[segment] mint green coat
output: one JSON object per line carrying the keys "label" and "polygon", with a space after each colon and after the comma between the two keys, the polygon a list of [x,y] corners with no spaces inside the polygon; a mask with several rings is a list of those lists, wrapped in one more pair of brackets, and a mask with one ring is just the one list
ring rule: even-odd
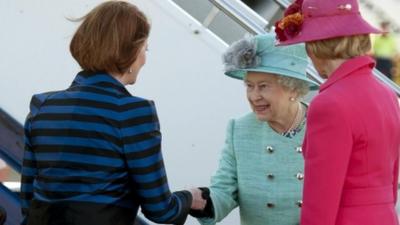
{"label": "mint green coat", "polygon": [[214,218],[203,218],[198,221],[204,225],[210,225],[220,221],[230,213],[235,207],[239,206],[242,225],[294,225],[299,224],[300,209],[302,196],[303,176],[303,158],[301,152],[301,147],[305,128],[291,139],[280,135],[271,129],[266,122],[260,122],[252,112],[241,118],[230,121],[227,130],[226,141],[219,164],[219,168],[211,180],[210,193],[214,208]]}

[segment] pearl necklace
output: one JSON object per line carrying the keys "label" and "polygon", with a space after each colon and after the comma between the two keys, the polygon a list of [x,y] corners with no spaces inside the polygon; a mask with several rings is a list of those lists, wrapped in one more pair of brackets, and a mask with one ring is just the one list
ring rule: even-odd
{"label": "pearl necklace", "polygon": [[298,105],[296,113],[290,126],[287,130],[281,133],[281,135],[285,135],[290,132],[297,127],[300,122],[301,122],[303,114],[303,110],[301,105],[302,104],[298,102]]}

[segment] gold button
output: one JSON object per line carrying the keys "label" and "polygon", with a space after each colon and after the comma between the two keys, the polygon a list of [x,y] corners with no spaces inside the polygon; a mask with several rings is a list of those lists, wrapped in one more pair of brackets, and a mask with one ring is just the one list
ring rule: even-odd
{"label": "gold button", "polygon": [[298,180],[303,180],[304,178],[304,174],[302,173],[298,173],[297,172],[296,177]]}
{"label": "gold button", "polygon": [[272,146],[268,146],[267,145],[266,150],[268,153],[273,153],[274,152],[274,148]]}
{"label": "gold button", "polygon": [[275,204],[271,203],[267,203],[266,205],[268,208],[272,208],[275,207]]}
{"label": "gold button", "polygon": [[299,208],[302,207],[303,201],[302,200],[298,200],[296,203],[296,204]]}
{"label": "gold button", "polygon": [[302,153],[302,147],[300,146],[298,147],[296,147],[296,152],[298,153]]}

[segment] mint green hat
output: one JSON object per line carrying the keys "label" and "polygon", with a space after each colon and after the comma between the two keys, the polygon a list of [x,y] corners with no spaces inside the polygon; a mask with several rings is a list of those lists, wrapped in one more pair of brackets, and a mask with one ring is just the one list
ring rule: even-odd
{"label": "mint green hat", "polygon": [[231,45],[224,54],[223,59],[225,66],[225,74],[230,77],[243,80],[247,74],[247,72],[261,72],[268,73],[295,78],[308,82],[311,89],[317,89],[319,85],[315,82],[306,77],[306,70],[308,63],[307,56],[304,44],[299,44],[287,46],[275,46],[276,39],[274,34],[263,34],[239,40]]}

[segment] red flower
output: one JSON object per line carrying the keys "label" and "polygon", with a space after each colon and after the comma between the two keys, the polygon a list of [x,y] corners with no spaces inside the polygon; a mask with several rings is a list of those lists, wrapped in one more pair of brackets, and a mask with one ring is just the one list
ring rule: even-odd
{"label": "red flower", "polygon": [[286,41],[287,39],[286,35],[283,29],[280,28],[279,23],[282,21],[277,21],[275,24],[275,31],[277,40],[282,41]]}
{"label": "red flower", "polygon": [[275,28],[276,36],[279,41],[286,41],[287,39],[295,37],[301,30],[303,22],[303,15],[299,12],[292,14],[286,16],[281,20],[277,22],[276,21]]}
{"label": "red flower", "polygon": [[303,1],[304,0],[296,0],[295,2],[288,7],[285,11],[284,16],[286,16],[300,12],[301,12]]}
{"label": "red flower", "polygon": [[300,33],[302,27],[303,21],[302,8],[303,0],[297,0],[287,8],[284,14],[284,18],[283,18],[275,23],[275,28],[276,38],[280,41],[282,42],[294,37]]}
{"label": "red flower", "polygon": [[285,35],[289,37],[293,37],[297,35],[301,30],[302,26],[302,24],[298,24],[293,23],[289,24],[288,24],[286,28],[284,30]]}

